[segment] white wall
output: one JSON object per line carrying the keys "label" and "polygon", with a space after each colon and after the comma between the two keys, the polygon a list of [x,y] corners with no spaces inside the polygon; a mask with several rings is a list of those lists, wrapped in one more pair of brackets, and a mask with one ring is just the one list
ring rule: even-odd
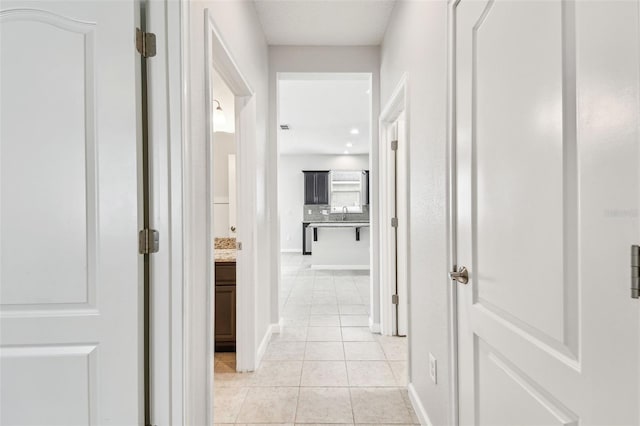
{"label": "white wall", "polygon": [[[233,236],[230,231],[229,210],[229,155],[236,154],[236,149],[235,134],[229,133],[216,132],[214,140],[213,155],[214,166],[213,173],[214,235],[214,237],[222,237]],[[229,115],[228,119],[234,118]]]}
{"label": "white wall", "polygon": [[[237,65],[255,93],[257,116],[255,148],[257,169],[256,189],[257,197],[257,241],[259,253],[269,253],[269,220],[266,207],[266,155],[268,80],[268,49],[253,2],[237,1],[191,1],[184,3],[186,20],[185,27],[189,31],[185,55],[188,62],[188,106],[190,121],[184,124],[188,127],[185,145],[185,163],[189,165],[191,173],[196,173],[190,186],[194,191],[184,196],[197,200],[196,211],[189,217],[185,217],[187,235],[197,235],[197,229],[190,229],[188,224],[206,221],[206,198],[207,184],[206,159],[205,81],[204,44],[204,10],[209,7],[216,26]],[[187,380],[190,384],[185,390],[187,424],[200,425],[208,424],[206,418],[202,417],[208,403],[207,382],[211,380],[206,371],[193,371],[193,365],[209,367],[210,361],[206,359],[207,335],[191,335],[189,343],[189,358],[184,361],[190,368]],[[206,323],[207,288],[206,272],[203,268],[184,278],[187,285],[185,298],[190,307],[189,320],[202,324]],[[271,287],[268,280],[257,280],[256,285],[256,348],[264,336],[271,322]],[[210,258],[211,241],[207,241],[204,230],[200,230],[203,239],[197,242],[202,249],[192,252],[185,251],[185,259],[192,265],[206,265]],[[268,256],[258,256],[256,277],[270,277]],[[199,389],[190,394],[190,389]],[[185,328],[191,327],[187,321]]]}
{"label": "white wall", "polygon": [[[409,291],[410,295],[410,379],[433,425],[451,424],[450,372],[448,334],[448,294],[451,284],[447,278],[448,262],[447,211],[447,91],[447,6],[445,0],[433,1],[403,1],[397,3],[386,33],[381,50],[381,106],[385,105],[404,72],[408,72],[409,100],[409,145],[410,201],[409,209],[410,231],[409,241],[410,249]],[[438,360],[438,385],[431,383],[428,368],[429,352]]]}
{"label": "white wall", "polygon": [[[272,321],[278,320],[278,304],[277,285],[280,273],[279,268],[280,249],[279,244],[279,226],[280,218],[276,218],[278,203],[277,178],[278,163],[277,128],[277,73],[292,72],[352,72],[372,74],[372,133],[373,139],[370,154],[370,162],[376,164],[378,160],[378,122],[380,99],[379,87],[380,61],[380,48],[376,46],[348,47],[299,46],[269,46],[269,185],[270,191],[268,195],[270,214],[270,230],[273,243],[269,258],[274,268],[271,272],[271,281],[274,287],[271,302],[273,316]],[[378,232],[377,218],[372,217],[371,225],[372,245],[372,264],[371,275],[373,280],[372,299],[372,321],[379,325],[379,282],[378,277],[379,251],[377,238]],[[377,210],[378,176],[375,168],[370,168],[371,173],[370,177],[371,211]]]}
{"label": "white wall", "polygon": [[304,181],[302,170],[369,170],[369,155],[281,155],[278,170],[280,217],[280,242],[282,251],[302,251],[302,230],[304,195]]}

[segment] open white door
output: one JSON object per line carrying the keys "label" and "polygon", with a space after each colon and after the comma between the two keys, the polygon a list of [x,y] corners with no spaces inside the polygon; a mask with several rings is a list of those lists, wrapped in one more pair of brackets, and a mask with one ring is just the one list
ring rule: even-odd
{"label": "open white door", "polygon": [[455,22],[455,133],[457,192],[457,267],[468,268],[469,283],[457,283],[459,306],[459,413],[461,425],[639,425],[640,335],[639,302],[630,298],[630,246],[640,241],[640,194],[638,1],[470,1],[452,2]]}
{"label": "open white door", "polygon": [[141,334],[141,271],[137,245],[138,216],[137,105],[139,61],[135,47],[136,14],[133,1],[3,1],[0,9],[1,67],[0,101],[1,213],[0,219],[1,261],[1,349],[0,423],[4,425],[136,425],[142,423]]}

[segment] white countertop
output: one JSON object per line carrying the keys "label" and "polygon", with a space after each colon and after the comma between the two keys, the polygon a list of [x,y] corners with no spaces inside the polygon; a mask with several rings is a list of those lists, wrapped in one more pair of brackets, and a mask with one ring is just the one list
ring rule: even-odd
{"label": "white countertop", "polygon": [[309,227],[316,228],[328,227],[332,228],[353,227],[361,228],[362,227],[367,227],[371,226],[369,222],[350,222],[344,221],[346,222],[313,222],[308,225]]}

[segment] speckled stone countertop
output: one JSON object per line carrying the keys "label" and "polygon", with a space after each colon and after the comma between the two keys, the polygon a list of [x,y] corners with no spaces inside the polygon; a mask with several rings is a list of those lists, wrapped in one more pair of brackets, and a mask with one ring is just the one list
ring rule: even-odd
{"label": "speckled stone countertop", "polygon": [[236,247],[236,238],[230,237],[232,238],[224,238],[218,237],[214,239],[214,247],[217,249],[235,249]]}
{"label": "speckled stone countertop", "polygon": [[214,258],[215,262],[236,262],[236,238],[215,238],[214,243]]}

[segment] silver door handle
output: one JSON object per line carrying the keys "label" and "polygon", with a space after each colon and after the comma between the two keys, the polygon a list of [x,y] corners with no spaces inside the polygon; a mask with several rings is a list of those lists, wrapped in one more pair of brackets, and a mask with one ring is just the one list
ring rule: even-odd
{"label": "silver door handle", "polygon": [[236,227],[235,226],[231,226],[230,229],[233,233],[234,232],[236,231]]}
{"label": "silver door handle", "polygon": [[457,271],[449,272],[449,276],[451,279],[456,281],[462,284],[467,284],[469,280],[468,270],[464,266],[460,266]]}

